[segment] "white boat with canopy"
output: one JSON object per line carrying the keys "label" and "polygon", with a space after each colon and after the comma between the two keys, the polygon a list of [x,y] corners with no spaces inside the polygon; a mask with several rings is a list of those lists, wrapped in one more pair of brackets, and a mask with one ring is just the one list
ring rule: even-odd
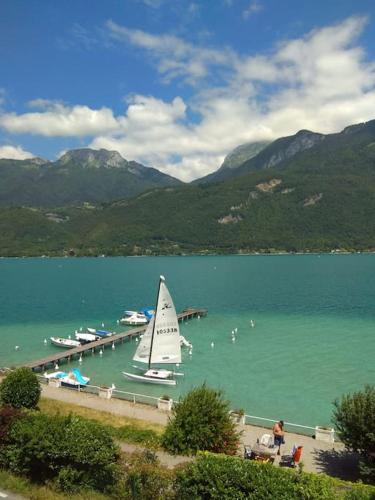
{"label": "white boat with canopy", "polygon": [[173,302],[165,282],[165,278],[160,276],[159,288],[158,293],[155,314],[151,319],[133,357],[134,361],[148,364],[148,369],[143,371],[143,375],[138,375],[126,372],[122,372],[125,377],[131,380],[157,384],[176,385],[173,375],[180,375],[171,370],[166,369],[154,368],[150,365],[169,364],[177,364],[181,363],[181,356],[180,333],[177,315]]}

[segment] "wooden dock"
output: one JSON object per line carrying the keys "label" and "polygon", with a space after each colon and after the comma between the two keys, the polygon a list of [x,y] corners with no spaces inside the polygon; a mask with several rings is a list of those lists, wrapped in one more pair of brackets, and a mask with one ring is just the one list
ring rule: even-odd
{"label": "wooden dock", "polygon": [[[147,325],[143,325],[123,332],[88,343],[72,349],[65,349],[45,357],[22,365],[36,371],[39,370],[43,371],[50,365],[57,366],[55,365],[65,361],[70,362],[72,358],[82,356],[86,353],[94,353],[96,349],[103,349],[107,346],[111,346],[128,339],[139,335],[146,330]],[[187,308],[177,315],[180,322],[191,318],[204,316],[207,314],[207,310],[203,309]]]}

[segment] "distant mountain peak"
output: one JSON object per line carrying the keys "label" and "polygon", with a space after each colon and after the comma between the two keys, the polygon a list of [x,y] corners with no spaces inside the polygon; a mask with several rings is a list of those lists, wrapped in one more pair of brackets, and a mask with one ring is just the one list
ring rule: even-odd
{"label": "distant mountain peak", "polygon": [[68,151],[60,158],[58,162],[61,166],[71,162],[78,163],[86,167],[92,167],[97,168],[102,166],[107,167],[112,167],[117,168],[122,166],[126,166],[128,162],[116,151],[111,151],[104,149],[95,150],[88,148],[82,148]]}
{"label": "distant mountain peak", "polygon": [[256,142],[251,142],[243,144],[238,146],[229,153],[225,158],[219,170],[226,169],[234,169],[236,168],[247,160],[248,160],[255,156],[270,143],[267,141],[258,141]]}

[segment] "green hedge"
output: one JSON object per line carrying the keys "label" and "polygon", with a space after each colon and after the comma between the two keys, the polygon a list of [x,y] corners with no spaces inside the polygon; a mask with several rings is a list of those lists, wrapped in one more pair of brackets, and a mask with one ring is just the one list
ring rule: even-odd
{"label": "green hedge", "polygon": [[265,464],[244,460],[240,458],[209,454],[205,453],[177,474],[176,481],[176,497],[180,500],[204,499],[231,500],[236,499],[273,500],[278,499],[295,500],[330,500],[346,498],[366,500],[375,498],[375,489],[368,487],[357,487],[348,482],[344,484],[327,476],[300,472],[293,470],[276,467],[270,464]]}

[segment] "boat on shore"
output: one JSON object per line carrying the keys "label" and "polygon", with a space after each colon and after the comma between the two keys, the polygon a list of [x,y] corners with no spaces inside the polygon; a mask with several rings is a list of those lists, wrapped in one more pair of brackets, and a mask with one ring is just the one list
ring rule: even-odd
{"label": "boat on shore", "polygon": [[60,347],[69,348],[73,348],[81,346],[81,342],[77,340],[63,338],[61,337],[50,337],[50,340],[52,344],[57,346]]}
{"label": "boat on shore", "polygon": [[169,364],[177,364],[181,363],[181,350],[180,333],[178,320],[174,305],[163,276],[160,276],[159,287],[157,297],[157,304],[155,310],[155,314],[151,319],[133,357],[134,361],[148,364],[148,369],[143,369],[144,374],[140,375],[128,372],[122,372],[125,378],[130,380],[155,384],[176,385],[175,374],[173,370],[154,368],[150,365]]}
{"label": "boat on shore", "polygon": [[62,371],[53,372],[49,374],[45,373],[44,376],[47,379],[58,379],[61,383],[62,386],[77,388],[81,386],[87,385],[90,381],[90,377],[83,376],[78,368],[74,368],[67,373]]}

